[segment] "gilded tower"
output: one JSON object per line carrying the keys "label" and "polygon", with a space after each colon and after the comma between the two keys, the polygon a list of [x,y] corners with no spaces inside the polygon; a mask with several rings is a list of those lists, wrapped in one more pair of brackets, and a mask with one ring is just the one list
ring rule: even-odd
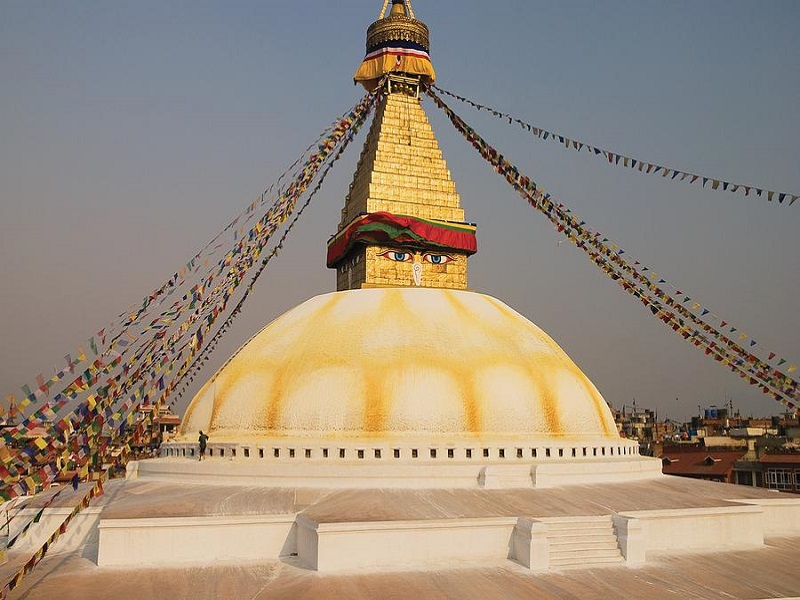
{"label": "gilded tower", "polygon": [[420,102],[420,87],[434,82],[435,74],[429,58],[429,36],[427,26],[415,18],[410,0],[392,0],[391,11],[386,16],[387,0],[378,18],[367,31],[366,55],[354,78],[370,90],[381,87],[378,107],[345,202],[337,233],[328,243],[327,266],[337,269],[337,291],[375,287],[411,286],[462,289],[467,288],[467,258],[477,250],[474,225],[465,222],[458,194],[430,124]]}

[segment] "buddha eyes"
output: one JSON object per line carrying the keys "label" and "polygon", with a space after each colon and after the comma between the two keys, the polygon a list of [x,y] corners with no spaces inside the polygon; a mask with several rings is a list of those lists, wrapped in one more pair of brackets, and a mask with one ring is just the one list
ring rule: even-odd
{"label": "buddha eyes", "polygon": [[444,254],[437,254],[427,253],[423,255],[423,260],[431,264],[437,265],[441,265],[446,264],[454,260],[451,256]]}
{"label": "buddha eyes", "polygon": [[[387,258],[390,260],[398,262],[413,262],[413,254],[409,252],[398,251],[394,250],[389,250],[379,254],[379,256]],[[443,265],[455,260],[452,256],[446,254],[424,253],[422,257],[422,261],[435,265]]]}
{"label": "buddha eyes", "polygon": [[411,253],[398,251],[385,251],[387,252],[380,253],[379,256],[384,257],[397,262],[412,262],[412,257]]}

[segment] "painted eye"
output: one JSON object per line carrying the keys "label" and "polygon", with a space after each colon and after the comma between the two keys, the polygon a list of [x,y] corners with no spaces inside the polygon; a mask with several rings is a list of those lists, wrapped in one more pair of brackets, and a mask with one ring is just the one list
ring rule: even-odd
{"label": "painted eye", "polygon": [[441,265],[446,264],[455,260],[452,256],[444,254],[436,254],[426,253],[423,257],[423,261],[436,265]]}
{"label": "painted eye", "polygon": [[384,257],[397,262],[412,262],[412,257],[411,253],[407,252],[389,250],[379,254],[379,256]]}

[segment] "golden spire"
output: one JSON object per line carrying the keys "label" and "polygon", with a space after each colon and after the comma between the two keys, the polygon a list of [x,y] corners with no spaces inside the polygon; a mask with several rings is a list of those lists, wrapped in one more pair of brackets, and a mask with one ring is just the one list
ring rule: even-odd
{"label": "golden spire", "polygon": [[393,0],[390,14],[384,18],[388,4],[385,0],[379,19],[370,26],[367,35],[367,55],[355,77],[370,90],[385,81],[376,113],[347,196],[337,234],[328,243],[327,266],[337,269],[337,291],[370,287],[412,286],[463,289],[467,288],[467,258],[476,251],[475,225],[464,222],[464,211],[431,126],[420,103],[419,85],[433,82],[434,74],[427,55],[428,28],[415,18],[409,1]]}

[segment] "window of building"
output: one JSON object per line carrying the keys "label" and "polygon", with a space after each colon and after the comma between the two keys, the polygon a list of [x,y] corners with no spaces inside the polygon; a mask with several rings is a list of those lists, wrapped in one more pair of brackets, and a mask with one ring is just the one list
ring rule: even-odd
{"label": "window of building", "polygon": [[263,448],[259,448],[258,450],[259,458],[262,459],[264,458],[264,450]]}
{"label": "window of building", "polygon": [[417,458],[418,456],[418,450],[416,449],[412,449],[412,458]]}
{"label": "window of building", "polygon": [[376,459],[380,459],[381,457],[381,449],[374,449],[374,456]]}
{"label": "window of building", "polygon": [[250,456],[250,450],[249,448],[245,448],[244,447],[243,452],[245,458],[249,458]]}
{"label": "window of building", "polygon": [[436,458],[437,454],[437,450],[435,448],[431,448],[430,451],[430,457],[432,458]]}
{"label": "window of building", "polygon": [[454,458],[454,449],[451,448],[447,450],[448,459],[449,458]]}
{"label": "window of building", "polygon": [[312,453],[311,449],[305,449],[305,458],[311,458],[312,454]]}
{"label": "window of building", "polygon": [[489,449],[485,448],[483,450],[483,456],[484,458],[488,458],[489,456]]}
{"label": "window of building", "polygon": [[766,479],[767,487],[771,489],[784,490],[791,490],[793,482],[793,475],[791,470],[787,469],[775,469],[769,468],[766,473]]}
{"label": "window of building", "polygon": [[357,452],[357,456],[359,459],[363,459],[364,457],[364,450],[362,449],[358,449]]}
{"label": "window of building", "polygon": [[340,448],[339,451],[339,458],[345,458],[346,454],[346,450],[344,448]]}
{"label": "window of building", "polygon": [[394,449],[393,452],[394,458],[400,458],[400,449]]}
{"label": "window of building", "polygon": [[290,458],[294,458],[295,456],[295,450],[294,448],[290,448],[289,451],[289,456]]}
{"label": "window of building", "polygon": [[328,448],[322,448],[323,458],[328,458],[329,454],[329,452]]}
{"label": "window of building", "polygon": [[471,459],[472,457],[472,449],[466,449],[466,458]]}
{"label": "window of building", "polygon": [[505,458],[505,449],[501,448],[500,450],[499,448],[499,458]]}
{"label": "window of building", "polygon": [[274,448],[273,453],[273,454],[275,458],[279,458],[280,456],[280,449],[278,448]]}

